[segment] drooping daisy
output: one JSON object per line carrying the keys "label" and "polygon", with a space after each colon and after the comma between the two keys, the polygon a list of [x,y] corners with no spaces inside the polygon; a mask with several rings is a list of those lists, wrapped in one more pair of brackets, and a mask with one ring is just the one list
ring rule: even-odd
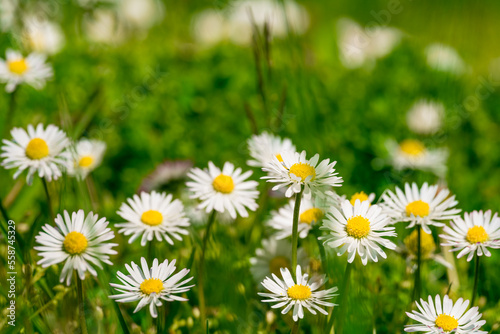
{"label": "drooping daisy", "polygon": [[68,156],[65,150],[69,143],[65,133],[57,127],[49,124],[45,130],[43,124],[38,124],[35,129],[32,125],[28,125],[27,131],[20,128],[12,128],[11,133],[13,141],[3,140],[2,152],[0,156],[6,159],[1,164],[7,169],[17,168],[18,169],[14,175],[14,179],[18,177],[24,170],[28,170],[27,179],[27,183],[31,184],[34,173],[38,173],[39,177],[47,179],[49,181],[58,179],[62,174],[62,170],[67,167]]}
{"label": "drooping daisy", "polygon": [[271,189],[276,190],[284,187],[288,187],[285,193],[286,197],[290,197],[295,193],[299,193],[303,184],[304,188],[304,196],[309,199],[314,192],[321,196],[328,187],[340,187],[343,181],[341,177],[336,176],[334,167],[337,161],[330,163],[330,159],[325,159],[318,164],[319,158],[318,153],[310,159],[306,159],[306,151],[301,153],[290,151],[284,151],[279,154],[281,160],[275,155],[266,166],[261,169],[269,174],[267,176],[261,177],[272,183],[279,183]]}
{"label": "drooping daisy", "polygon": [[372,205],[367,201],[361,202],[357,199],[354,206],[347,200],[342,203],[340,211],[335,208],[331,208],[331,213],[328,213],[323,221],[322,229],[329,231],[329,235],[318,238],[326,244],[333,248],[339,248],[337,254],[341,257],[347,250],[349,263],[353,262],[357,253],[365,266],[369,259],[378,263],[378,255],[384,258],[388,257],[381,246],[390,249],[395,249],[396,245],[383,237],[396,237],[395,228],[391,226],[387,226],[390,222],[390,218],[382,212],[382,208],[378,205]]}
{"label": "drooping daisy", "polygon": [[383,204],[385,212],[396,222],[410,222],[407,228],[411,228],[419,224],[425,232],[429,234],[432,232],[427,225],[442,226],[445,225],[439,221],[454,219],[461,210],[454,207],[458,204],[454,195],[450,197],[450,191],[447,189],[439,189],[438,185],[429,186],[427,182],[419,189],[416,183],[411,184],[405,183],[405,193],[400,188],[396,187],[395,193],[389,190],[382,196]]}
{"label": "drooping daisy", "polygon": [[419,311],[405,312],[410,318],[418,322],[418,324],[410,325],[405,325],[405,332],[423,332],[431,334],[456,333],[457,334],[487,334],[487,332],[479,330],[487,321],[478,319],[483,315],[478,312],[478,307],[472,307],[466,312],[470,300],[464,300],[460,297],[455,303],[445,294],[442,303],[439,295],[435,295],[435,303],[430,295],[427,302],[420,298],[420,304],[416,302]]}
{"label": "drooping daisy", "polygon": [[[326,207],[318,202],[310,199],[304,198],[301,202],[299,214],[298,231],[300,238],[306,238],[313,225],[321,221],[325,215]],[[292,235],[293,229],[293,218],[295,201],[291,200],[288,204],[276,211],[271,212],[271,220],[266,224],[276,230],[275,239],[283,239]]]}
{"label": "drooping daisy", "polygon": [[[292,261],[291,256],[292,244],[287,240],[278,240],[274,238],[270,238],[262,240],[262,248],[257,249],[255,256],[250,259],[251,266],[250,270],[256,282],[260,282],[267,276],[273,275],[280,276],[280,268],[290,268]],[[298,248],[297,253],[297,260],[301,267],[305,267],[307,263],[307,256],[303,248]]]}
{"label": "drooping daisy", "polygon": [[[429,260],[433,260],[442,265],[448,268],[452,268],[452,265],[446,261],[444,257],[436,253],[436,245],[432,234],[428,234],[421,231],[420,235],[421,243],[421,259],[424,261]],[[404,240],[404,245],[401,247],[399,247],[395,250],[400,253],[406,257],[408,267],[413,271],[416,267],[415,262],[417,261],[418,253],[418,232],[415,228]]]}
{"label": "drooping daisy", "polygon": [[254,167],[264,167],[275,155],[280,162],[282,159],[279,152],[288,151],[295,151],[295,147],[289,138],[285,138],[283,139],[267,132],[264,132],[259,135],[253,135],[248,141],[248,147],[250,152],[250,156],[254,159],[246,161],[248,165]]}
{"label": "drooping daisy", "polygon": [[183,269],[171,277],[176,269],[176,260],[170,261],[166,260],[160,265],[158,259],[154,259],[151,269],[144,258],[141,258],[141,267],[133,262],[130,265],[126,264],[125,266],[129,274],[127,276],[118,270],[117,275],[118,279],[123,283],[121,284],[110,283],[120,294],[110,296],[110,298],[122,303],[133,302],[140,300],[134,312],[135,313],[149,304],[149,309],[152,317],[156,318],[158,314],[156,308],[162,306],[162,300],[170,302],[175,300],[180,301],[187,301],[188,299],[176,295],[186,292],[195,285],[186,286],[185,284],[192,280],[193,276],[181,281],[190,271],[189,269]]}
{"label": "drooping daisy", "polygon": [[222,170],[210,162],[207,169],[194,168],[188,173],[188,177],[193,180],[186,183],[189,189],[194,193],[191,197],[201,200],[199,207],[205,210],[207,213],[215,210],[221,213],[227,211],[233,219],[236,218],[237,213],[243,217],[248,217],[247,209],[255,211],[258,206],[255,200],[260,193],[256,190],[258,183],[255,181],[246,181],[253,171],[242,172],[241,168],[235,168],[232,163],[226,162]]}
{"label": "drooping daisy", "polygon": [[470,213],[465,213],[464,218],[458,217],[454,218],[451,223],[451,227],[445,226],[443,230],[444,233],[439,236],[446,240],[440,245],[447,246],[452,246],[451,251],[460,251],[456,258],[460,258],[468,253],[467,261],[471,261],[475,253],[479,256],[485,255],[489,257],[491,254],[488,248],[492,248],[496,249],[500,248],[500,219],[496,212],[493,216],[491,210],[485,212],[481,211],[474,211]]}
{"label": "drooping daisy", "polygon": [[36,89],[40,89],[44,87],[46,81],[54,75],[51,67],[45,63],[46,58],[43,54],[31,53],[28,57],[23,57],[21,53],[8,49],[6,52],[6,60],[0,59],[0,82],[7,84],[5,90],[9,93],[14,91],[17,85],[22,83],[26,83],[32,86]]}
{"label": "drooping daisy", "polygon": [[426,148],[422,142],[414,139],[408,139],[403,141],[399,144],[394,141],[390,140],[386,142],[386,147],[388,151],[390,162],[395,170],[413,169],[427,171],[431,172],[440,177],[444,177],[447,170],[446,161],[448,157],[448,151],[444,148],[436,148],[434,149]]}
{"label": "drooping daisy", "polygon": [[101,164],[105,150],[106,150],[106,145],[103,141],[95,140],[81,139],[75,146],[72,152],[72,161],[68,165],[68,173],[81,179],[85,179],[89,173]]}
{"label": "drooping daisy", "polygon": [[329,313],[319,306],[332,307],[336,305],[328,301],[338,294],[334,294],[338,289],[336,286],[326,290],[317,290],[325,283],[325,276],[313,277],[310,281],[308,273],[302,274],[301,266],[297,264],[296,273],[296,280],[294,280],[288,268],[280,268],[282,279],[278,278],[275,274],[272,274],[272,279],[267,276],[261,284],[272,293],[257,293],[261,296],[267,298],[261,301],[275,303],[271,308],[279,308],[284,307],[281,313],[286,315],[293,307],[293,321],[304,318],[304,308],[316,316],[316,310],[325,315]]}
{"label": "drooping daisy", "polygon": [[415,133],[427,135],[436,133],[441,128],[444,115],[444,105],[439,102],[422,99],[413,104],[412,108],[407,113],[406,118],[409,129]]}
{"label": "drooping daisy", "polygon": [[184,228],[190,225],[188,220],[185,215],[182,202],[177,199],[172,201],[172,194],[152,192],[148,193],[142,192],[140,196],[136,195],[127,199],[128,204],[124,202],[117,213],[127,222],[116,224],[120,229],[118,232],[127,236],[132,235],[128,242],[131,243],[141,236],[141,246],[145,246],[148,241],[152,241],[155,236],[160,243],[163,239],[173,246],[173,238],[182,241],[182,235],[187,235],[188,231]]}
{"label": "drooping daisy", "polygon": [[[154,190],[158,190],[166,188],[171,189],[172,183],[177,184],[178,182],[185,181],[187,174],[194,164],[189,160],[174,160],[172,161],[166,161],[156,166],[155,170],[146,177],[143,180],[139,188],[139,192],[150,192]],[[184,182],[181,183],[184,185]]]}
{"label": "drooping daisy", "polygon": [[109,223],[104,216],[100,220],[98,215],[91,212],[85,216],[83,209],[73,213],[71,215],[65,210],[62,217],[59,213],[55,219],[56,228],[48,224],[42,227],[42,231],[36,237],[36,242],[41,245],[34,247],[42,258],[36,263],[45,268],[58,263],[65,262],[60,277],[62,283],[65,279],[67,285],[70,285],[73,270],[76,270],[81,280],[83,280],[87,271],[97,277],[97,272],[93,267],[94,265],[102,269],[101,261],[111,266],[112,264],[108,257],[118,253],[111,248],[118,245],[117,244],[105,242],[114,238],[114,234],[112,230],[107,227]]}

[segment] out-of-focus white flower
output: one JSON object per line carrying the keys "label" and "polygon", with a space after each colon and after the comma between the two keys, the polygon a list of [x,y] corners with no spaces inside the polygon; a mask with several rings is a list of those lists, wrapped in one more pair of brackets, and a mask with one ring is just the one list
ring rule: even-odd
{"label": "out-of-focus white flower", "polygon": [[466,64],[455,49],[447,45],[442,44],[438,43],[435,43],[428,46],[425,50],[427,60],[427,64],[432,68],[438,71],[446,72],[457,75],[463,74],[466,70]]}
{"label": "out-of-focus white flower", "polygon": [[129,25],[141,29],[148,29],[163,18],[164,12],[164,8],[161,2],[156,0],[123,0],[119,2],[118,12],[122,20]]}
{"label": "out-of-focus white flower", "polygon": [[191,28],[192,34],[196,41],[204,45],[211,45],[216,44],[227,38],[228,32],[228,26],[225,20],[224,14],[220,11],[210,9],[199,12],[192,18]]}
{"label": "out-of-focus white flower", "polygon": [[154,171],[144,178],[138,192],[150,192],[154,190],[158,190],[163,187],[169,185],[171,182],[180,181],[187,178],[187,174],[192,167],[193,163],[189,160],[175,160],[171,161],[165,161],[157,166]]}
{"label": "out-of-focus white flower", "polygon": [[53,71],[50,65],[45,62],[47,56],[36,53],[32,53],[25,57],[19,52],[13,50],[7,49],[5,61],[0,58],[0,82],[6,83],[5,91],[9,93],[13,92],[19,84],[26,83],[39,90],[44,87],[47,80],[51,79],[53,75]]}
{"label": "out-of-focus white flower", "polygon": [[36,16],[27,16],[24,20],[23,41],[27,48],[33,51],[50,55],[54,54],[60,51],[64,44],[64,35],[59,25]]}
{"label": "out-of-focus white flower", "polygon": [[383,27],[382,26],[369,29],[365,29],[353,20],[347,18],[343,18],[338,21],[338,39],[340,55],[340,59],[343,65],[348,68],[357,68],[367,64],[372,65],[375,60],[383,57],[390,53],[399,42],[402,36],[401,32],[395,28]]}
{"label": "out-of-focus white flower", "polygon": [[83,26],[86,37],[91,41],[96,43],[111,44],[119,44],[125,39],[123,24],[120,23],[116,14],[113,10],[107,9],[99,9],[84,17]]}
{"label": "out-of-focus white flower", "polygon": [[72,156],[68,166],[68,174],[75,176],[82,180],[86,178],[89,173],[91,172],[101,164],[106,148],[106,143],[98,140],[81,139],[71,150]]}
{"label": "out-of-focus white flower", "polygon": [[406,115],[407,123],[410,130],[418,134],[435,134],[441,127],[445,109],[442,103],[438,102],[422,99],[415,102]]}
{"label": "out-of-focus white flower", "polygon": [[0,31],[6,31],[10,29],[14,23],[16,17],[15,13],[18,6],[18,0],[0,0]]}

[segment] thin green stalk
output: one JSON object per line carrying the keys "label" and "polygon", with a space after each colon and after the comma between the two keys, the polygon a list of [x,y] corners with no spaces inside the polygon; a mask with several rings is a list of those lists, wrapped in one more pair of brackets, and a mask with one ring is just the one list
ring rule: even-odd
{"label": "thin green stalk", "polygon": [[200,258],[198,274],[198,290],[200,309],[201,323],[204,324],[206,323],[206,308],[204,290],[204,282],[205,260],[205,254],[211,228],[215,221],[216,212],[214,209],[211,214],[210,214],[202,244],[202,248]]}
{"label": "thin green stalk", "polygon": [[81,332],[83,334],[88,334],[85,316],[83,293],[83,285],[82,281],[78,275],[77,273],[76,277],[77,287],[78,302],[79,310],[79,316]]}
{"label": "thin green stalk", "polygon": [[49,210],[50,217],[52,218],[56,217],[54,215],[50,193],[48,187],[47,180],[46,182],[45,178],[42,178],[42,181],[47,200],[47,203]]}
{"label": "thin green stalk", "polygon": [[15,112],[16,106],[16,102],[17,88],[11,93],[10,94],[9,103],[9,107],[7,113],[5,121],[5,125],[3,130],[4,132],[4,137],[6,137],[12,126],[12,120]]}
{"label": "thin green stalk", "polygon": [[294,277],[296,276],[297,258],[298,236],[298,225],[300,210],[300,205],[302,196],[304,189],[304,185],[301,185],[301,191],[296,194],[294,209],[293,219],[292,236],[292,272]]}
{"label": "thin green stalk", "polygon": [[334,320],[337,319],[337,327],[335,333],[338,334],[342,334],[346,314],[348,306],[347,304],[350,285],[350,279],[352,268],[354,265],[350,263],[347,263],[343,279],[342,288],[340,291],[340,302],[338,308],[339,309],[338,313],[333,310],[328,323],[327,328],[327,333],[331,333],[333,326]]}
{"label": "thin green stalk", "polygon": [[479,270],[479,266],[480,258],[477,254],[477,252],[476,251],[475,258],[475,267],[474,282],[472,295],[471,302],[471,307],[474,306],[475,299],[476,299],[478,284]]}
{"label": "thin green stalk", "polygon": [[421,253],[421,233],[422,229],[418,225],[417,227],[417,266],[415,274],[414,291],[413,301],[414,300],[419,300],[421,295],[421,268],[422,264]]}
{"label": "thin green stalk", "polygon": [[294,321],[294,323],[292,327],[291,334],[298,334],[299,332],[299,327],[300,329],[299,323],[300,319],[296,320],[298,321]]}
{"label": "thin green stalk", "polygon": [[313,229],[313,235],[317,242],[320,254],[320,258],[322,263],[323,272],[327,275],[328,281],[330,276],[328,265],[325,248],[323,242],[318,238],[322,235],[321,234],[318,226]]}

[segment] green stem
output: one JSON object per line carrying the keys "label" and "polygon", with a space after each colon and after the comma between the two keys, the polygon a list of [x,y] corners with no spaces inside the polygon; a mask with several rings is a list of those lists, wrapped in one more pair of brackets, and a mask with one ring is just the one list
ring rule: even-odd
{"label": "green stem", "polygon": [[12,126],[12,122],[13,116],[15,112],[16,107],[16,103],[17,87],[11,94],[10,92],[9,106],[6,117],[5,121],[5,125],[3,130],[4,132],[4,137],[6,137]]}
{"label": "green stem", "polygon": [[313,229],[314,233],[314,238],[315,238],[318,245],[323,271],[327,276],[328,281],[330,276],[329,271],[328,264],[326,256],[325,248],[323,242],[318,238],[322,235],[321,234],[318,226]]}
{"label": "green stem", "polygon": [[291,334],[298,334],[299,332],[299,327],[300,329],[299,323],[300,319],[296,320],[298,321],[294,321],[294,323],[292,327]]}
{"label": "green stem", "polygon": [[88,334],[86,322],[85,317],[84,303],[83,294],[83,285],[82,281],[78,275],[79,274],[76,275],[77,287],[78,302],[79,310],[79,315],[81,331],[82,334]]}
{"label": "green stem", "polygon": [[204,290],[204,282],[205,260],[205,254],[211,228],[215,221],[216,212],[217,211],[213,210],[209,217],[207,225],[205,234],[203,239],[198,274],[198,290],[200,309],[201,323],[204,325],[206,322],[206,308]]}
{"label": "green stem", "polygon": [[304,189],[304,185],[301,185],[301,191],[296,194],[294,209],[293,219],[292,236],[292,275],[295,279],[296,274],[297,260],[298,235],[298,225],[300,210],[300,205],[302,196]]}
{"label": "green stem", "polygon": [[334,332],[337,334],[342,334],[345,318],[346,313],[348,306],[347,304],[350,285],[350,279],[352,268],[354,265],[348,262],[346,265],[342,287],[340,294],[341,297],[339,307],[339,313],[334,313],[334,309],[331,316],[327,326],[327,332],[325,333],[330,333],[333,327],[334,320],[336,319],[338,320],[337,325],[337,330]]}
{"label": "green stem", "polygon": [[422,230],[419,225],[418,227],[417,225],[417,266],[415,274],[414,291],[413,301],[414,300],[419,300],[421,295],[421,270],[422,262],[421,255],[422,257],[421,250],[421,234]]}
{"label": "green stem", "polygon": [[49,209],[50,218],[55,218],[54,213],[52,207],[52,203],[50,193],[48,187],[47,180],[46,182],[45,178],[42,178],[42,181],[43,185],[47,200],[47,204]]}
{"label": "green stem", "polygon": [[475,267],[474,282],[472,296],[471,303],[471,307],[473,307],[476,298],[478,285],[479,269],[479,263],[480,258],[477,254],[477,252],[476,251],[475,258]]}

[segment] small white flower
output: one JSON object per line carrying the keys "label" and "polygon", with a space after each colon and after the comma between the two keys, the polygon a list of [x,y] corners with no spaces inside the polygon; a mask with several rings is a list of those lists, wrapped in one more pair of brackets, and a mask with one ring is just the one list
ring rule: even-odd
{"label": "small white flower", "polygon": [[5,88],[6,92],[10,93],[14,91],[17,85],[24,83],[30,85],[36,89],[40,89],[44,87],[47,80],[53,76],[53,71],[51,67],[45,63],[46,58],[43,54],[32,53],[26,57],[23,57],[21,53],[8,49],[6,52],[6,60],[0,59],[0,82],[7,84]]}
{"label": "small white flower", "polygon": [[463,74],[466,70],[467,66],[456,50],[450,46],[438,43],[435,43],[428,46],[425,50],[427,61],[428,66],[438,71],[447,72],[452,74],[457,75]]}
{"label": "small white flower", "polygon": [[[371,205],[373,201],[374,201],[376,196],[375,193],[366,194],[364,191],[354,193],[350,198],[349,201],[353,206],[355,204],[356,200],[360,200],[360,202],[368,201]],[[340,210],[341,208],[342,203],[346,200],[347,200],[347,195],[341,195],[341,196],[334,192],[329,191],[331,192],[327,192],[328,197],[330,198],[333,206]]]}
{"label": "small white flower", "polygon": [[176,260],[169,261],[165,260],[161,265],[156,257],[150,269],[145,258],[141,258],[141,264],[142,268],[133,262],[130,265],[126,264],[125,266],[129,274],[127,276],[118,270],[117,275],[118,279],[123,283],[121,284],[109,283],[120,293],[109,297],[123,303],[139,301],[134,313],[138,311],[149,304],[150,315],[154,318],[158,316],[157,308],[163,305],[162,301],[187,301],[188,299],[176,295],[189,291],[188,290],[195,285],[185,286],[193,277],[180,281],[189,273],[190,269],[183,269],[176,274],[171,276],[176,269]]}
{"label": "small white flower", "polygon": [[441,127],[445,109],[443,103],[422,99],[413,104],[413,105],[407,113],[406,118],[409,129],[415,133],[427,135],[436,133]]}
{"label": "small white flower", "polygon": [[342,212],[333,207],[332,210],[323,221],[322,229],[329,231],[329,235],[320,237],[319,240],[325,240],[324,243],[333,248],[339,248],[337,254],[341,257],[347,250],[349,263],[353,262],[357,253],[360,257],[363,265],[367,264],[368,260],[378,262],[378,255],[385,259],[387,255],[379,245],[389,249],[395,249],[396,245],[383,237],[396,237],[395,228],[391,226],[387,226],[390,222],[390,218],[382,212],[382,208],[377,205],[371,205],[368,201],[360,202],[360,200],[356,200],[354,206],[347,200],[341,204]]}
{"label": "small white flower", "polygon": [[114,45],[122,43],[126,37],[124,26],[117,16],[114,10],[103,8],[99,8],[85,15],[82,22],[84,33],[90,42]]}
{"label": "small white flower", "polygon": [[418,324],[410,325],[405,325],[405,332],[424,332],[430,334],[441,334],[445,333],[466,334],[487,334],[487,332],[479,330],[487,321],[478,319],[483,315],[478,312],[478,307],[473,307],[466,312],[470,300],[464,300],[460,298],[454,303],[446,294],[441,305],[441,296],[435,295],[435,303],[430,295],[427,302],[420,298],[420,304],[416,302],[419,312],[414,310],[413,313],[405,312],[410,318],[418,322]]}
{"label": "small white flower", "polygon": [[68,174],[75,176],[81,179],[85,179],[89,173],[101,164],[106,149],[106,145],[103,141],[95,140],[81,139],[75,146],[71,153],[72,153],[72,160],[68,164]]}
{"label": "small white flower", "polygon": [[190,225],[188,220],[185,215],[182,202],[177,199],[172,201],[172,194],[152,192],[151,194],[143,192],[139,195],[135,195],[131,198],[127,199],[128,204],[124,202],[117,213],[127,222],[115,225],[120,228],[119,233],[123,233],[125,236],[132,235],[128,242],[131,243],[138,238],[142,236],[141,241],[141,246],[145,246],[148,241],[151,242],[155,236],[160,243],[163,239],[173,246],[173,238],[182,241],[182,235],[187,235],[188,231],[185,228]]}
{"label": "small white flower", "polygon": [[278,184],[271,189],[277,190],[287,186],[286,197],[290,197],[295,193],[299,193],[304,185],[304,194],[305,198],[310,198],[313,193],[317,195],[322,196],[329,187],[340,187],[343,181],[341,177],[336,176],[334,167],[337,161],[330,163],[330,159],[325,159],[318,164],[319,158],[318,153],[310,159],[306,159],[306,151],[301,153],[289,151],[284,151],[279,153],[281,161],[275,155],[270,161],[262,170],[268,172],[268,176],[261,177],[269,182]]}
{"label": "small white flower", "polygon": [[432,225],[440,227],[445,225],[439,221],[455,219],[461,210],[454,208],[458,203],[455,199],[455,196],[449,196],[451,192],[447,189],[439,189],[438,185],[429,186],[427,182],[419,189],[416,183],[411,184],[405,183],[405,193],[400,188],[396,187],[395,193],[389,190],[382,196],[383,204],[385,212],[393,219],[394,223],[399,222],[410,222],[407,228],[411,228],[419,224],[425,232],[430,235],[431,231],[428,225]]}
{"label": "small white flower", "polygon": [[156,0],[123,0],[118,3],[118,13],[122,21],[126,22],[129,25],[141,29],[148,29],[163,18],[164,10],[162,3]]}
{"label": "small white flower", "polygon": [[65,210],[62,217],[59,213],[55,219],[57,228],[51,226],[47,224],[42,227],[42,231],[35,238],[37,243],[41,245],[34,247],[42,258],[36,263],[45,268],[58,263],[65,262],[60,277],[62,283],[65,279],[67,285],[70,285],[73,270],[76,270],[80,278],[85,280],[85,272],[90,272],[93,276],[97,276],[97,273],[93,266],[94,265],[102,269],[101,261],[112,266],[109,256],[118,253],[111,248],[118,245],[105,242],[114,238],[114,233],[108,226],[108,222],[104,216],[100,220],[97,214],[90,213],[85,217],[83,209],[73,213],[71,215]]}
{"label": "small white flower", "polygon": [[297,264],[296,273],[296,280],[295,282],[288,268],[281,268],[281,273],[282,279],[278,278],[276,275],[272,274],[272,279],[267,276],[261,284],[272,293],[257,293],[261,296],[267,298],[261,301],[275,303],[271,308],[279,308],[284,307],[281,313],[286,315],[293,307],[293,321],[304,318],[304,308],[314,315],[317,315],[316,310],[325,315],[329,313],[319,306],[332,307],[336,305],[328,301],[336,296],[337,286],[326,290],[317,290],[325,283],[325,276],[318,277],[314,277],[309,280],[309,274],[302,274],[301,266]]}
{"label": "small white flower", "polygon": [[38,124],[35,129],[32,125],[28,125],[27,131],[20,128],[12,128],[11,133],[13,141],[3,140],[2,152],[0,156],[6,159],[1,164],[7,169],[18,168],[13,178],[16,179],[24,170],[28,170],[27,179],[27,183],[31,185],[34,173],[38,173],[40,178],[44,178],[50,181],[58,179],[62,174],[62,170],[68,165],[68,155],[65,149],[70,143],[64,132],[54,125],[48,125],[45,130],[43,124]]}
{"label": "small white flower", "polygon": [[390,162],[396,170],[410,169],[414,169],[432,172],[439,177],[444,177],[447,170],[446,161],[448,157],[448,151],[444,148],[438,148],[434,149],[426,148],[422,142],[414,139],[408,139],[403,141],[399,144],[392,140],[387,140],[386,145],[389,155]]}
{"label": "small white flower", "polygon": [[254,167],[264,167],[275,157],[281,161],[280,152],[287,151],[295,151],[295,147],[289,138],[285,138],[283,139],[278,136],[264,132],[259,135],[254,135],[247,141],[250,153],[250,156],[254,159],[246,161],[248,165]]}
{"label": "small white flower", "polygon": [[491,209],[485,212],[481,211],[474,211],[470,213],[464,213],[464,219],[457,217],[450,223],[452,227],[446,226],[443,229],[444,234],[439,235],[446,241],[440,244],[443,246],[452,246],[451,251],[460,251],[456,258],[460,258],[468,253],[467,261],[471,261],[476,253],[480,256],[484,255],[489,257],[491,254],[488,248],[492,248],[496,249],[500,248],[500,219],[496,212],[493,216]]}
{"label": "small white flower", "polygon": [[187,174],[192,167],[193,163],[189,160],[175,160],[171,161],[165,161],[157,166],[154,171],[144,178],[140,187],[138,191],[150,192],[154,190],[158,190],[169,186],[171,182],[184,180],[187,176]]}
{"label": "small white flower", "polygon": [[30,50],[41,53],[51,55],[55,54],[60,51],[64,44],[64,36],[60,26],[54,23],[36,16],[29,16],[24,19],[24,29],[23,34],[24,42]]}
{"label": "small white flower", "polygon": [[186,183],[189,189],[194,193],[190,198],[195,198],[201,201],[199,208],[205,209],[207,213],[215,210],[222,213],[227,211],[234,220],[238,214],[243,217],[248,217],[247,208],[252,211],[256,210],[258,206],[255,200],[258,197],[259,193],[256,189],[259,184],[255,181],[246,181],[252,173],[252,171],[242,172],[241,168],[234,168],[233,164],[226,162],[222,170],[214,165],[212,162],[209,162],[208,169],[193,168],[187,175],[193,180]]}

